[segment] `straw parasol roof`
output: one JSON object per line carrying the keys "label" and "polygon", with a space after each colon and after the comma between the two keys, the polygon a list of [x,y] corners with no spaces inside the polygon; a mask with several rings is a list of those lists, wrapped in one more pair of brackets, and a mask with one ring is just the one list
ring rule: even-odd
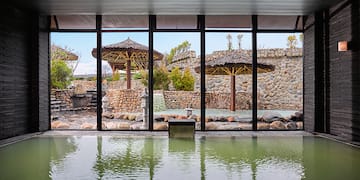
{"label": "straw parasol roof", "polygon": [[[107,61],[112,69],[113,75],[115,71],[120,70],[126,69],[127,75],[127,89],[131,89],[131,69],[146,69],[148,62],[148,47],[132,40],[130,38],[118,43],[107,45],[102,47],[102,60]],[[163,55],[157,51],[153,50],[153,60],[161,60],[163,57]],[[93,48],[92,53],[93,57],[97,58],[97,48]]]}
{"label": "straw parasol roof", "polygon": [[[128,59],[129,60],[133,63],[132,69],[142,69],[146,67],[147,67],[148,57],[148,47],[134,41],[129,38],[119,43],[118,43],[107,45],[102,47],[102,60],[108,61],[109,64],[113,70],[113,71],[118,70],[125,69],[125,65]],[[154,50],[154,60],[161,60],[164,56],[159,52]],[[96,58],[97,54],[97,48],[93,48],[92,52],[92,56]]]}
{"label": "straw parasol roof", "polygon": [[[248,74],[252,74],[252,57],[247,54],[243,53],[232,53],[228,54],[223,57],[217,58],[210,61],[206,62],[205,73],[209,75],[235,75]],[[257,72],[259,73],[263,73],[270,72],[275,70],[275,66],[258,61],[257,68]],[[196,73],[200,73],[200,66],[199,66],[195,68]]]}
{"label": "straw parasol roof", "polygon": [[78,60],[78,56],[75,54],[65,49],[55,45],[51,45],[51,60],[59,60],[70,61],[74,61]]}
{"label": "straw parasol roof", "polygon": [[[231,95],[230,110],[235,112],[235,98],[236,94],[235,83],[235,76],[243,74],[252,74],[252,58],[250,55],[243,53],[230,52],[224,56],[207,62],[205,68],[205,73],[211,75],[231,75]],[[257,65],[257,73],[263,73],[270,72],[275,70],[275,66],[270,64],[262,63],[259,61]],[[195,68],[195,72],[200,73],[200,66]]]}

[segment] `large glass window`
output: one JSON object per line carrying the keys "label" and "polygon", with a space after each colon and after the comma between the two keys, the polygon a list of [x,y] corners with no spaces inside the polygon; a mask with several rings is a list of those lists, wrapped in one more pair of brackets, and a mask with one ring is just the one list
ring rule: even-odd
{"label": "large glass window", "polygon": [[169,33],[163,33],[159,32],[154,34],[154,53],[159,52],[165,55],[162,59],[154,59],[153,81],[154,89],[153,101],[154,113],[154,130],[167,130],[167,121],[171,119],[176,119],[180,120],[185,119],[192,119],[196,121],[196,129],[200,131],[200,74],[196,70],[200,65],[199,53],[200,51],[200,33],[187,33],[183,32]]}
{"label": "large glass window", "polygon": [[303,66],[302,43],[302,33],[258,33],[258,49],[258,77],[257,81],[258,97],[258,129],[265,130],[269,129],[274,130],[290,130],[303,129]]}
{"label": "large glass window", "polygon": [[91,53],[93,47],[96,47],[96,33],[51,33],[51,63],[50,61],[51,66],[50,70],[51,74],[51,129],[96,129],[97,125],[97,117],[96,113],[97,107],[96,97],[97,93],[96,88],[96,58],[92,57],[90,51]]}
{"label": "large glass window", "polygon": [[[148,78],[147,74],[148,70],[148,32],[136,32],[120,33],[116,33],[103,33],[102,40],[102,67],[103,89],[102,106],[103,110],[102,117],[102,128],[105,130],[141,130],[148,129],[148,113],[148,85]],[[156,54],[154,58],[162,58],[162,54]]]}
{"label": "large glass window", "polygon": [[206,35],[206,57],[205,61],[206,91],[206,130],[252,130],[252,49],[251,33],[231,33],[223,32],[219,33],[209,32]]}

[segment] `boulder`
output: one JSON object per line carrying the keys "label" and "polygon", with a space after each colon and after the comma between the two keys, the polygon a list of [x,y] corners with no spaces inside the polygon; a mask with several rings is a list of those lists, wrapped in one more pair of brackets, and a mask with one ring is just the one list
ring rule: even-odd
{"label": "boulder", "polygon": [[159,122],[160,120],[161,122],[165,121],[165,118],[163,116],[159,115],[154,115],[154,120]]}
{"label": "boulder", "polygon": [[206,130],[216,130],[217,128],[217,127],[216,123],[207,123],[206,126]]}
{"label": "boulder", "polygon": [[133,121],[137,120],[136,119],[136,115],[128,115],[128,120]]}
{"label": "boulder", "polygon": [[154,130],[167,130],[168,129],[167,124],[159,123],[155,123],[154,126]]}
{"label": "boulder", "polygon": [[102,118],[103,117],[110,119],[113,119],[114,117],[114,115],[112,113],[108,112],[103,112],[102,114]]}
{"label": "boulder", "polygon": [[228,122],[234,122],[235,120],[236,119],[232,116],[229,116],[227,119]]}
{"label": "boulder", "polygon": [[59,122],[61,123],[57,124],[58,125],[54,128],[59,129],[66,129],[70,128],[70,125],[69,124],[64,122]]}
{"label": "boulder", "polygon": [[121,123],[117,124],[117,129],[129,130],[130,128],[130,124],[125,122],[119,122]]}
{"label": "boulder", "polygon": [[286,128],[287,129],[292,130],[296,130],[297,128],[297,126],[295,122],[289,122],[285,124]]}
{"label": "boulder", "polygon": [[270,129],[278,130],[281,129],[279,130],[283,129],[286,129],[286,127],[284,123],[280,121],[273,121],[270,125]]}
{"label": "boulder", "polygon": [[85,122],[85,123],[82,124],[80,128],[83,129],[94,129],[94,125],[90,123]]}
{"label": "boulder", "polygon": [[262,119],[261,117],[262,121],[269,123],[271,123],[275,121],[280,121],[284,120],[284,118],[280,113],[276,112],[265,112],[262,117]]}
{"label": "boulder", "polygon": [[299,122],[296,122],[297,129],[303,129],[303,122],[301,121],[297,121]]}
{"label": "boulder", "polygon": [[62,122],[60,121],[55,121],[51,122],[51,128],[55,128]]}
{"label": "boulder", "polygon": [[258,130],[266,130],[270,129],[270,124],[268,123],[258,123],[257,126]]}
{"label": "boulder", "polygon": [[143,115],[141,114],[139,115],[137,115],[135,121],[140,122],[144,121],[143,120]]}

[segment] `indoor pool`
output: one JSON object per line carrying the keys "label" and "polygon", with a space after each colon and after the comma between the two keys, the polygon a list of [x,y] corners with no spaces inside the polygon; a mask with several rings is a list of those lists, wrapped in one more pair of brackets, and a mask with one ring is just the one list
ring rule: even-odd
{"label": "indoor pool", "polygon": [[327,180],[331,179],[338,180],[360,179],[360,150],[356,148],[324,138],[308,136],[290,137],[197,137],[193,139],[169,139],[165,136],[145,137],[80,136],[39,136],[30,139],[6,146],[0,148],[0,180],[17,180],[64,179],[68,180],[109,179],[179,179],[183,180],[202,179],[213,179],[217,180],[228,179],[246,179],[254,180],[269,179],[280,180],[304,179]]}

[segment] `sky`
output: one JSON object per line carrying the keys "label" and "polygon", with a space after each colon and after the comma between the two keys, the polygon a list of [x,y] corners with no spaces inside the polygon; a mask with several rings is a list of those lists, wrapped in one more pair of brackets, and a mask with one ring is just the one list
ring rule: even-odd
{"label": "sky", "polygon": [[[96,58],[91,56],[92,49],[96,47],[96,33],[81,33],[59,32],[51,32],[51,43],[58,46],[69,49],[79,56],[77,68],[75,70],[74,75],[96,74]],[[196,32],[187,33],[183,32],[174,32],[170,33],[160,32],[154,32],[154,49],[162,53],[169,53],[171,49],[186,40],[190,42],[191,46],[190,49],[196,51],[197,56],[200,55],[200,33]],[[222,50],[226,50],[228,42],[226,35],[231,34],[233,47],[234,49],[238,49],[238,41],[237,37],[239,33],[223,33],[208,32],[205,36],[206,37],[205,42],[206,54],[210,54],[214,51]],[[258,40],[257,42],[258,48],[287,48],[287,37],[290,35],[296,35],[299,40],[300,33],[258,33]],[[129,38],[141,44],[148,46],[148,33],[144,32],[138,32],[126,33],[123,32],[119,33],[102,33],[102,46],[107,45],[123,41]],[[240,33],[244,36],[241,41],[241,45],[242,49],[251,49],[252,45],[251,40],[251,33]],[[298,40],[297,47],[302,47],[302,43]],[[103,66],[108,66],[107,62],[103,61]]]}

